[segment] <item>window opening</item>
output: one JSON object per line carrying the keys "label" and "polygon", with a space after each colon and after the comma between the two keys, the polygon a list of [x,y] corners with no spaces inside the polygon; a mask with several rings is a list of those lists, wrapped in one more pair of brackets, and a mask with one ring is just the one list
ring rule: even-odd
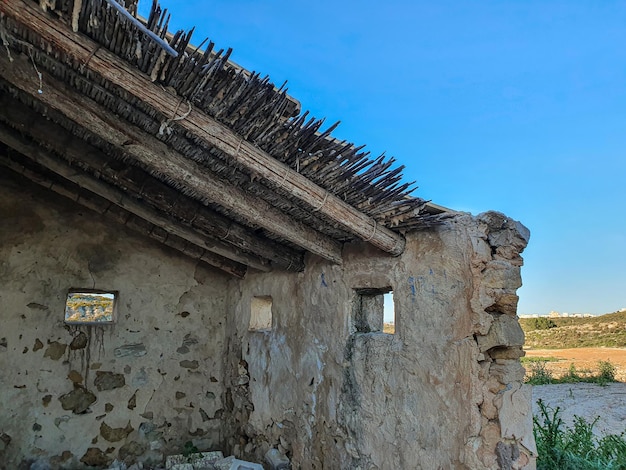
{"label": "window opening", "polygon": [[251,299],[251,306],[249,330],[256,331],[270,330],[272,326],[272,296],[256,296]]}
{"label": "window opening", "polygon": [[65,323],[72,324],[110,324],[114,322],[117,303],[118,291],[105,291],[89,289],[71,289],[67,295],[65,307]]}
{"label": "window opening", "polygon": [[354,324],[357,331],[362,333],[381,332],[395,334],[395,317],[393,303],[393,299],[391,287],[373,289],[369,288],[365,289],[356,289],[356,296],[354,314]]}
{"label": "window opening", "polygon": [[395,334],[395,309],[393,297],[393,292],[391,291],[383,294],[383,332],[391,334]]}

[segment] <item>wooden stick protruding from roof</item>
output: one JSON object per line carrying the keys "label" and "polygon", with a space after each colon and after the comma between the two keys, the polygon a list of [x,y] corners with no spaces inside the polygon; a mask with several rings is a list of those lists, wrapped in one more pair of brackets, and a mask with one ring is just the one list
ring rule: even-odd
{"label": "wooden stick protruding from roof", "polygon": [[160,227],[134,214],[127,209],[113,204],[107,199],[90,192],[79,185],[68,181],[63,182],[57,181],[30,169],[0,154],[0,166],[4,166],[20,174],[34,182],[59,194],[67,197],[83,206],[115,219],[133,230],[156,240],[179,251],[192,258],[200,260],[238,278],[243,278],[246,273],[246,265],[230,260],[203,248],[185,238],[171,232],[159,231]]}
{"label": "wooden stick protruding from roof", "polygon": [[[171,219],[165,226],[176,224],[196,232],[204,238],[200,246],[229,258],[264,271],[271,264],[271,268],[298,271],[303,269],[302,254],[252,233],[244,227],[212,210],[152,177],[136,166],[124,165],[124,170],[119,171],[119,165],[111,164],[111,158],[94,146],[89,144],[54,122],[58,118],[50,113],[45,117],[25,106],[18,100],[0,92],[0,121],[6,121],[13,129],[18,129],[34,143],[44,146],[73,168],[69,179],[80,169],[93,178],[115,187],[120,191],[112,199],[112,204],[132,197],[143,200],[144,204]],[[246,258],[241,257],[241,252],[254,254],[260,258],[251,262]],[[0,140],[3,134],[4,125],[0,123]],[[34,153],[22,149],[21,154],[28,155]],[[229,250],[223,249],[225,244],[229,246]],[[18,144],[26,145],[18,139]]]}
{"label": "wooden stick protruding from roof", "polygon": [[[248,171],[261,177],[275,187],[280,187],[294,197],[334,222],[339,226],[391,255],[399,255],[404,251],[405,241],[403,236],[377,224],[375,220],[348,204],[245,140],[216,120],[193,107],[188,117],[177,123],[184,129],[222,151]],[[25,0],[0,3],[0,12],[37,34],[44,42],[58,52],[71,56],[88,70],[99,75],[122,90],[165,116],[174,116],[180,103],[180,99],[157,86],[148,78],[108,51],[97,48],[97,44],[81,35],[75,33],[65,25],[50,18]],[[292,236],[290,241],[300,244]]]}
{"label": "wooden stick protruding from roof", "polygon": [[22,56],[12,62],[4,55],[0,53],[0,70],[4,71],[3,78],[13,86],[55,110],[117,148],[130,160],[134,161],[151,172],[157,174],[206,202],[216,203],[257,225],[317,255],[336,263],[342,263],[340,244],[309,227],[297,222],[262,199],[255,198],[240,188],[227,184],[196,163],[184,157],[156,138],[130,125],[125,125],[111,112],[62,83],[48,76],[42,93],[38,93],[39,79],[33,72],[30,58]]}

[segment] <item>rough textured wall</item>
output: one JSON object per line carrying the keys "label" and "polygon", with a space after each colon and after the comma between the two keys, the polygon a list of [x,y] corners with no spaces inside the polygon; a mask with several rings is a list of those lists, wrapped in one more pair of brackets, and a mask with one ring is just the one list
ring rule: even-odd
{"label": "rough textured wall", "polygon": [[[227,283],[225,276],[134,234],[65,199],[0,174],[0,437],[0,468],[16,468],[21,460],[49,460],[54,467],[80,468],[81,462],[103,466],[115,459],[161,461],[163,454],[180,452],[185,442],[194,438],[199,447],[217,448],[222,441],[224,331]],[[65,297],[69,287],[119,290],[118,318],[114,326],[66,326],[63,321]]]}
{"label": "rough textured wall", "polygon": [[[534,463],[529,389],[521,384],[523,334],[515,317],[522,251],[530,236],[524,227],[498,213],[458,216],[438,229],[408,234],[406,253],[393,259],[364,244],[347,245],[342,267],[309,256],[304,273],[249,274],[243,282],[227,281],[222,275],[133,234],[61,198],[0,175],[0,398],[0,460],[11,468],[23,459],[48,460],[55,466],[77,468],[81,463],[103,465],[114,459],[160,461],[164,454],[179,452],[186,441],[195,439],[198,447],[231,449],[240,456],[259,459],[270,446],[288,452],[296,468],[476,468],[495,469],[532,468]],[[113,327],[69,327],[63,323],[64,299],[70,286],[121,291],[117,322]],[[367,295],[392,287],[396,311],[396,334],[381,334],[369,311],[378,304]],[[251,303],[254,296],[272,299],[273,326],[267,331],[248,331]]]}
{"label": "rough textured wall", "polygon": [[[425,469],[448,468],[532,468],[534,464],[529,391],[521,383],[523,370],[518,362],[524,337],[515,316],[521,252],[529,239],[526,228],[494,212],[475,217],[462,215],[436,230],[408,234],[406,253],[393,259],[362,243],[345,247],[343,266],[331,265],[314,257],[308,258],[305,272],[298,275],[256,274],[233,286],[231,297],[235,314],[229,317],[229,372],[228,407],[234,452],[245,457],[259,456],[272,446],[288,452],[297,468]],[[396,334],[369,332],[359,315],[359,291],[392,287],[396,313]],[[272,296],[273,326],[269,331],[248,331],[251,297]]]}

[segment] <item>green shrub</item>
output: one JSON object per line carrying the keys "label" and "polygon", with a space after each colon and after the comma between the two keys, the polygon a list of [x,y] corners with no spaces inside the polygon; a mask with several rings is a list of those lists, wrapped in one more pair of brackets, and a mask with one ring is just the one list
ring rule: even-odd
{"label": "green shrub", "polygon": [[527,370],[527,376],[525,382],[534,385],[540,385],[549,384],[553,383],[553,378],[551,373],[546,367],[546,361],[539,361],[537,362],[533,362],[529,364],[529,368]]}
{"label": "green shrub", "polygon": [[579,417],[574,417],[574,428],[564,428],[560,413],[560,408],[553,409],[545,404],[542,400],[538,400],[539,415],[533,417],[534,431],[538,454],[537,465],[537,470],[626,470],[626,441],[623,434],[619,435],[609,435],[599,439],[593,434],[593,428],[599,418],[590,423]]}
{"label": "green shrub", "polygon": [[603,384],[615,382],[616,367],[608,360],[606,361],[599,361],[598,364],[599,370],[598,383]]}
{"label": "green shrub", "polygon": [[565,383],[575,383],[580,382],[584,380],[584,378],[579,375],[574,364],[572,363],[571,363],[569,368],[567,374],[562,377],[559,381]]}
{"label": "green shrub", "polygon": [[532,329],[537,330],[546,330],[556,328],[557,324],[551,319],[546,317],[535,318],[531,319],[530,324]]}
{"label": "green shrub", "polygon": [[615,379],[616,371],[616,367],[609,361],[598,361],[598,372],[594,373],[590,370],[584,369],[579,372],[572,362],[567,373],[561,377],[555,378],[546,366],[548,361],[544,360],[537,361],[524,361],[524,365],[526,369],[525,383],[533,385],[542,385],[558,383],[575,383],[582,382],[603,385],[618,381]]}

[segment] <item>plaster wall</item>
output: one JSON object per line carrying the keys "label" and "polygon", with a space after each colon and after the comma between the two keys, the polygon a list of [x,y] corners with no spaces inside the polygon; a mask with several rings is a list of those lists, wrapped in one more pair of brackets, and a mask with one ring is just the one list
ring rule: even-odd
{"label": "plaster wall", "polygon": [[[534,468],[534,454],[529,389],[522,385],[523,370],[519,362],[524,338],[515,314],[522,261],[519,254],[527,244],[529,233],[523,226],[495,212],[476,217],[461,215],[438,229],[408,234],[406,251],[400,258],[391,258],[362,243],[345,246],[343,266],[333,265],[314,257],[307,259],[305,271],[299,275],[255,274],[230,287],[233,315],[229,316],[228,331],[233,436],[239,436],[230,442],[237,454],[257,459],[271,446],[290,454],[295,468],[426,469],[478,468],[491,469]],[[360,288],[393,288],[396,317],[396,334],[358,331],[354,304]],[[255,296],[272,296],[273,327],[265,331],[248,331],[251,299]]]}
{"label": "plaster wall", "polygon": [[[113,459],[159,463],[167,453],[179,453],[187,440],[204,449],[220,449],[257,462],[273,446],[290,456],[294,468],[515,469],[535,466],[529,389],[522,385],[523,334],[515,317],[522,259],[529,233],[522,225],[498,213],[456,216],[437,229],[407,234],[407,250],[394,259],[361,242],[344,246],[343,265],[334,265],[310,255],[304,273],[249,273],[243,281],[234,281],[72,203],[14,177],[0,176],[0,397],[0,459],[8,469],[23,461],[46,461],[54,468],[79,468],[88,465],[106,467]],[[113,326],[69,327],[62,322],[65,296],[70,286],[120,291],[117,322]],[[360,289],[389,289],[393,290],[396,315],[396,333],[365,332],[356,317]],[[249,331],[252,298],[271,298],[272,323],[270,329]]]}
{"label": "plaster wall", "polygon": [[[160,462],[167,453],[180,453],[186,440],[205,448],[221,448],[223,421],[223,358],[228,279],[221,274],[142,237],[68,200],[3,173],[0,177],[0,399],[0,468],[18,468],[21,462],[45,461],[55,468],[105,467],[114,460]],[[119,290],[117,320],[113,326],[70,326],[63,324],[65,299],[69,287]]]}

